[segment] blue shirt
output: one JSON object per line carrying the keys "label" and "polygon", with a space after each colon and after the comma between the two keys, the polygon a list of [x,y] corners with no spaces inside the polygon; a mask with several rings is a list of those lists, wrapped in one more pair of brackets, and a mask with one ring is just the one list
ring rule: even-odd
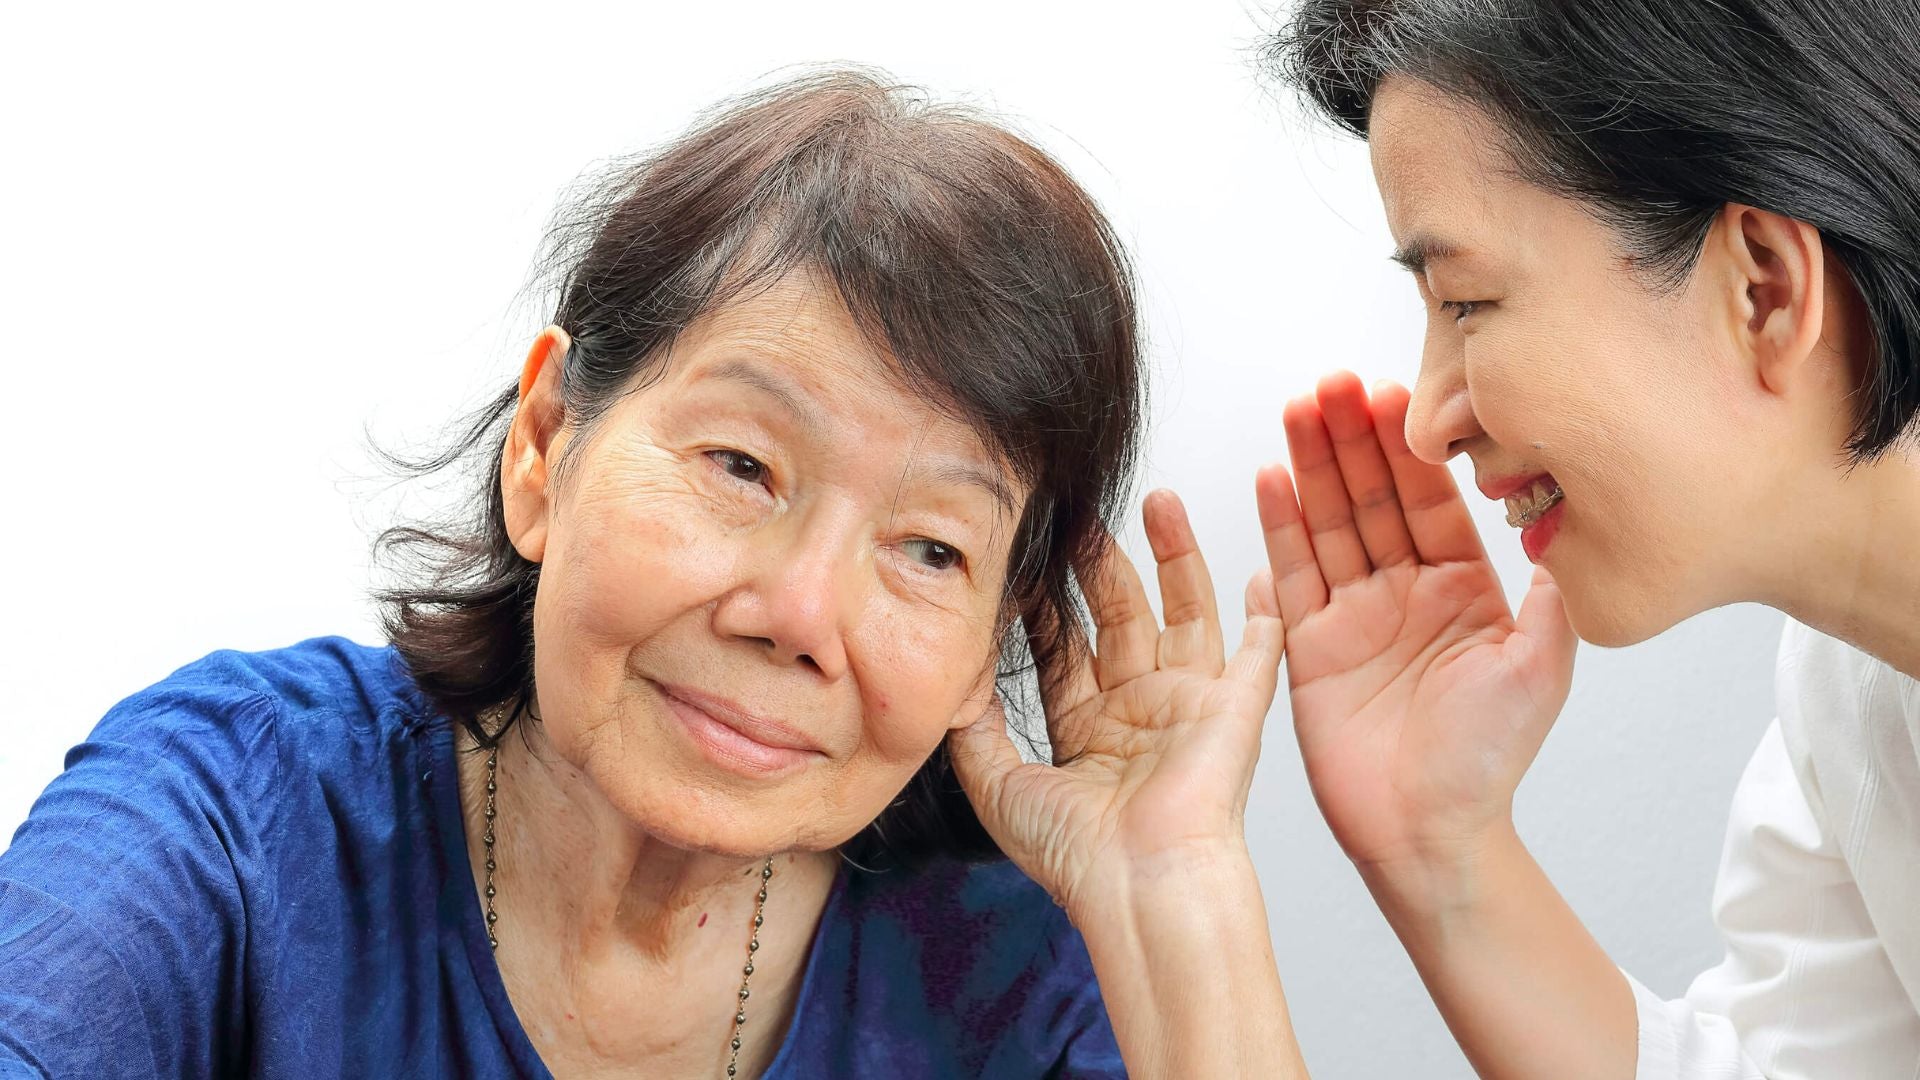
{"label": "blue shirt", "polygon": [[[331,638],[258,654],[218,652],[119,704],[73,752],[0,859],[0,1077],[548,1077],[515,1015],[488,946],[466,850],[452,728],[420,695],[395,653]],[[842,867],[816,932],[790,1029],[766,1077],[1101,1077],[1125,1075],[1083,943],[1045,893],[1008,863],[947,863],[877,874]]]}

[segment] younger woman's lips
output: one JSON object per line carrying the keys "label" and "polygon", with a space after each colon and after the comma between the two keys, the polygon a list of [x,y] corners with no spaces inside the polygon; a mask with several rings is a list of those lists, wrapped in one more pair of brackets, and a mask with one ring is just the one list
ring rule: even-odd
{"label": "younger woman's lips", "polygon": [[1521,535],[1523,549],[1531,562],[1540,563],[1560,528],[1566,511],[1566,502],[1563,498],[1537,520],[1523,529]]}
{"label": "younger woman's lips", "polygon": [[1479,480],[1476,485],[1485,497],[1496,502],[1503,501],[1509,496],[1524,492],[1536,483],[1555,484],[1552,474],[1541,472],[1534,473],[1515,474],[1499,478]]}

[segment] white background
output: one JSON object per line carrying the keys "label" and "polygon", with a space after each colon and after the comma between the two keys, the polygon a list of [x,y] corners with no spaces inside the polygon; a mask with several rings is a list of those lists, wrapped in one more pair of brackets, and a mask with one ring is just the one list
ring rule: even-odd
{"label": "white background", "polygon": [[[540,314],[514,305],[545,217],[566,184],[593,162],[664,139],[705,106],[795,64],[856,60],[1001,112],[1066,161],[1114,217],[1141,261],[1156,378],[1146,482],[1183,492],[1216,570],[1224,609],[1237,624],[1241,584],[1261,558],[1250,491],[1254,467],[1283,453],[1280,404],[1333,366],[1408,380],[1415,370],[1420,315],[1412,287],[1394,267],[1362,146],[1308,126],[1260,82],[1254,51],[1270,18],[1234,0],[1133,5],[991,1],[964,5],[547,3],[523,8],[357,6],[12,5],[0,21],[7,57],[0,65],[0,310],[5,313],[0,635],[0,839],[11,833],[63,756],[112,702],[214,648],[265,649],[326,632],[378,640],[366,594],[368,538],[395,510],[365,444],[416,445],[510,377]],[[1728,794],[1767,717],[1775,615],[1737,608],[1712,614],[1631,651],[1584,651],[1572,702],[1519,797],[1522,832],[1615,959],[1669,995],[1718,956],[1706,910]],[[1282,967],[1309,1062],[1325,1077],[1470,1076],[1399,948],[1311,805],[1282,701],[1275,709],[1249,815]],[[1475,507],[1516,592],[1526,568],[1496,506]]]}

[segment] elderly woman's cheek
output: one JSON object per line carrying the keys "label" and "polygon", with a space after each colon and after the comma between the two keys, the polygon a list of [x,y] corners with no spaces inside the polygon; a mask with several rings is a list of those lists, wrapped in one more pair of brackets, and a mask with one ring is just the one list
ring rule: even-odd
{"label": "elderly woman's cheek", "polygon": [[723,591],[736,563],[741,529],[738,510],[714,504],[725,501],[687,478],[685,468],[644,469],[618,468],[596,477],[579,492],[567,547],[571,562],[561,586],[576,617],[596,634],[629,642],[646,635],[684,609],[698,605]]}
{"label": "elderly woman's cheek", "polygon": [[991,676],[994,649],[992,618],[951,610],[930,610],[895,614],[875,620],[861,630],[869,681],[864,695],[869,715],[867,740],[883,758],[917,768],[945,736],[954,719],[983,680]]}

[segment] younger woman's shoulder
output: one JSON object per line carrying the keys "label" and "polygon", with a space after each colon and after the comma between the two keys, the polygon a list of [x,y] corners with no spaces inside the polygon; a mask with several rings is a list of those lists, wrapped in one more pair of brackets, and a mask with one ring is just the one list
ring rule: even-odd
{"label": "younger woman's shoulder", "polygon": [[1813,729],[1852,724],[1866,725],[1893,718],[1911,717],[1920,706],[1920,684],[1884,661],[1846,641],[1789,619],[1785,624],[1777,660],[1776,687],[1784,725]]}
{"label": "younger woman's shoulder", "polygon": [[1802,788],[1819,813],[1833,815],[1827,826],[1845,831],[1852,808],[1864,804],[1856,795],[1865,790],[1898,791],[1911,819],[1920,809],[1912,793],[1920,790],[1920,774],[1915,771],[1916,750],[1920,748],[1920,683],[1882,660],[1841,639],[1789,620],[1783,635],[1777,667],[1777,718],[1783,742]]}

